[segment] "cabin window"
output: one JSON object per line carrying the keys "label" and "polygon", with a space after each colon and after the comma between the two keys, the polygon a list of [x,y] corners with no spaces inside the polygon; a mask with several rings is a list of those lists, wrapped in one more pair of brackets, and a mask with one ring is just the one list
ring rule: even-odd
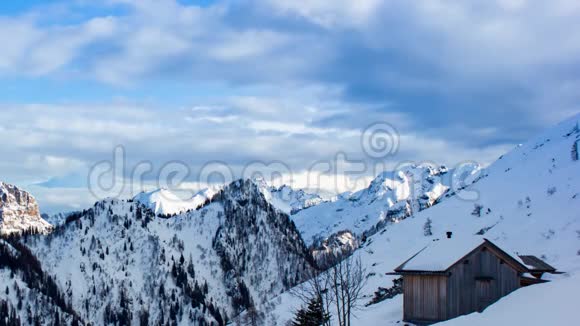
{"label": "cabin window", "polygon": [[480,250],[483,252],[487,251],[487,247],[484,247]]}
{"label": "cabin window", "polygon": [[502,264],[502,266],[505,262],[502,258],[500,261],[500,264]]}
{"label": "cabin window", "polygon": [[465,265],[469,264],[469,260],[467,259],[463,261],[464,266]]}

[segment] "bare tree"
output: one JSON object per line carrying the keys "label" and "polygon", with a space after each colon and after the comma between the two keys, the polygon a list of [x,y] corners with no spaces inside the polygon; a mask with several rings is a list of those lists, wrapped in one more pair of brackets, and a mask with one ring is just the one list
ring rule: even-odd
{"label": "bare tree", "polygon": [[[335,318],[339,326],[350,326],[353,312],[362,307],[361,300],[363,295],[362,291],[366,283],[366,273],[359,255],[352,255],[346,258],[342,255],[325,257],[324,266],[331,266],[325,271],[313,270],[306,277],[307,281],[291,289],[290,292],[301,300],[303,304],[307,305],[313,298],[321,298],[323,304],[324,312]],[[325,326],[330,326],[330,320],[326,322]]]}
{"label": "bare tree", "polygon": [[330,289],[332,292],[333,301],[336,311],[336,317],[340,326],[351,326],[351,317],[354,311],[361,307],[362,291],[366,282],[365,274],[360,257],[351,256],[335,264],[328,270],[330,281]]}
{"label": "bare tree", "polygon": [[[291,289],[290,293],[301,300],[304,305],[308,305],[314,298],[321,298],[324,314],[330,315],[331,305],[334,300],[332,290],[331,292],[330,274],[326,271],[323,272],[318,270],[311,269],[306,276],[307,281]],[[330,319],[323,325],[330,326]]]}

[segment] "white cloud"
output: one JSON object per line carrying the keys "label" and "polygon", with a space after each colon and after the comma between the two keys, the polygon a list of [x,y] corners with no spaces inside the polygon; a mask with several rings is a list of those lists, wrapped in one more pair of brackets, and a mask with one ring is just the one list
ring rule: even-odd
{"label": "white cloud", "polygon": [[[65,15],[63,22],[37,13],[0,19],[0,39],[4,40],[0,57],[0,76],[42,76],[67,80],[73,90],[77,79],[102,82],[124,95],[125,90],[136,90],[137,103],[143,103],[150,90],[170,80],[192,90],[200,84],[218,81],[227,91],[214,95],[188,97],[182,105],[195,107],[191,110],[175,110],[169,103],[172,95],[161,95],[161,105],[87,104],[4,105],[0,110],[0,139],[10,139],[0,149],[0,155],[11,159],[0,163],[0,169],[15,181],[32,182],[30,175],[47,179],[111,157],[114,145],[125,144],[131,164],[147,159],[159,166],[171,159],[187,162],[194,170],[208,160],[225,160],[237,169],[252,160],[281,160],[301,172],[314,161],[332,159],[338,151],[347,153],[354,159],[366,159],[360,149],[360,130],[374,121],[388,121],[401,131],[401,152],[394,160],[432,160],[442,165],[472,159],[486,164],[511,147],[513,138],[520,140],[530,135],[529,125],[540,128],[578,110],[578,77],[572,73],[580,64],[580,43],[576,40],[580,25],[580,7],[577,1],[559,0],[548,3],[520,0],[474,1],[333,0],[295,1],[267,0],[238,3],[225,1],[204,8],[172,0],[109,0],[102,9],[123,7],[122,13],[84,18]],[[512,139],[500,138],[514,123],[526,130],[511,133]],[[487,118],[495,112],[501,119],[492,122]]]}
{"label": "white cloud", "polygon": [[221,37],[222,39],[216,44],[212,44],[208,50],[209,56],[221,61],[235,61],[243,59],[259,57],[267,54],[275,49],[288,44],[291,39],[289,36],[271,31],[257,30],[247,30],[249,31],[235,32],[230,31]]}
{"label": "white cloud", "polygon": [[[0,19],[0,37],[3,41],[2,50],[0,56],[0,72],[10,70],[17,65],[24,53],[42,36],[42,32],[34,28],[34,27],[29,21],[21,21],[3,18],[5,19]],[[18,35],[18,37],[14,37],[14,35]]]}
{"label": "white cloud", "polygon": [[71,63],[77,55],[80,55],[84,47],[96,41],[113,36],[115,32],[115,20],[110,17],[100,17],[92,18],[79,24],[73,25],[39,26],[37,22],[26,16],[22,18],[0,18],[0,37],[3,41],[3,49],[0,55],[0,72],[15,74],[22,73],[28,75],[45,75],[56,71]]}
{"label": "white cloud", "polygon": [[[29,14],[21,17],[0,19],[0,37],[5,40],[0,58],[0,73],[47,75],[63,70],[82,69],[78,73],[115,85],[130,85],[144,79],[168,73],[194,80],[264,78],[268,80],[299,80],[331,60],[344,36],[343,29],[350,29],[358,33],[360,44],[369,50],[391,49],[421,61],[426,61],[459,76],[503,76],[507,78],[528,78],[545,65],[578,63],[580,44],[576,40],[574,31],[580,31],[580,8],[576,1],[558,0],[548,3],[520,0],[472,1],[386,1],[370,0],[352,1],[319,0],[304,2],[276,0],[257,1],[237,6],[229,2],[219,3],[208,7],[186,6],[174,0],[156,1],[108,1],[111,6],[125,5],[128,14],[88,18],[84,21],[68,24],[40,23],[41,15]],[[325,32],[305,27],[294,28],[283,23],[297,16],[326,28]],[[236,10],[245,10],[256,16],[253,22],[234,23]],[[271,22],[263,22],[272,12],[276,14]],[[236,63],[235,70],[219,64]]]}
{"label": "white cloud", "polygon": [[326,0],[298,1],[276,0],[267,0],[262,1],[282,14],[296,14],[327,28],[331,28],[345,26],[364,26],[369,23],[369,20],[374,17],[381,4],[381,0],[360,0],[356,1],[342,0],[338,0],[330,1]]}

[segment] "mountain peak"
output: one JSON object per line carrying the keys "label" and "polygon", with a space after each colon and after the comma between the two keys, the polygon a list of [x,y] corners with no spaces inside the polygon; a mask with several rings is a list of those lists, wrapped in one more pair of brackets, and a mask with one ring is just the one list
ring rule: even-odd
{"label": "mountain peak", "polygon": [[26,191],[20,189],[16,186],[0,182],[0,234],[15,234],[27,231],[34,231],[44,233],[49,232],[53,227],[41,217],[36,199]]}
{"label": "mountain peak", "polygon": [[142,192],[134,197],[133,200],[138,202],[150,209],[156,214],[165,215],[172,215],[182,213],[186,211],[199,208],[202,205],[209,199],[213,197],[217,191],[210,188],[206,189],[200,191],[190,198],[184,199],[174,192],[166,188],[161,188],[147,192]]}
{"label": "mountain peak", "polygon": [[319,204],[325,201],[324,199],[317,194],[308,192],[301,189],[295,189],[286,184],[278,186],[270,186],[261,176],[250,180],[259,190],[264,196],[269,203],[279,210],[287,214],[294,214],[302,210]]}

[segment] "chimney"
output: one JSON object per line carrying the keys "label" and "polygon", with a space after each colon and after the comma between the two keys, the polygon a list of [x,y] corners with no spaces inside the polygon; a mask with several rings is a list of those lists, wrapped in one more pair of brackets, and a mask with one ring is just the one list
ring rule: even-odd
{"label": "chimney", "polygon": [[451,231],[447,231],[446,234],[448,239],[451,239],[452,237],[452,232]]}

